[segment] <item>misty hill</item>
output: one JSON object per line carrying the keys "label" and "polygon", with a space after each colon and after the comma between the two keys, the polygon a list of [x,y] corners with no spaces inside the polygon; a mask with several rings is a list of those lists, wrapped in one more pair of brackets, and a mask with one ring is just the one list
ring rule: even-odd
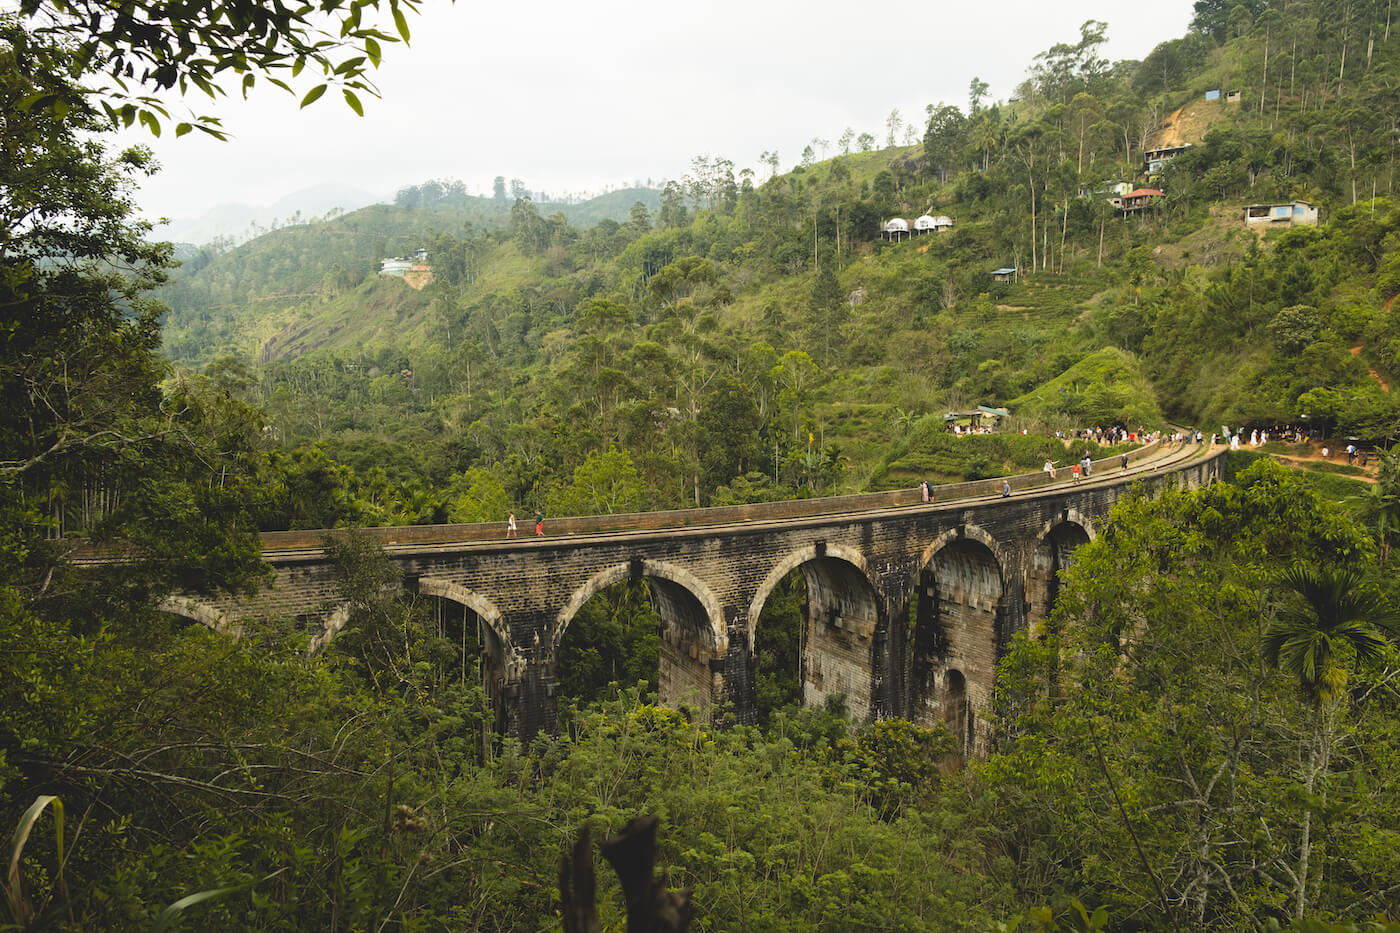
{"label": "misty hill", "polygon": [[385,199],[348,185],[328,182],[304,188],[280,198],[271,205],[255,206],[240,204],[217,205],[197,218],[172,219],[155,230],[154,235],[162,239],[199,246],[218,240],[228,240],[239,243],[252,239],[278,227],[300,224],[304,219],[323,216],[333,211],[341,212],[350,211]]}

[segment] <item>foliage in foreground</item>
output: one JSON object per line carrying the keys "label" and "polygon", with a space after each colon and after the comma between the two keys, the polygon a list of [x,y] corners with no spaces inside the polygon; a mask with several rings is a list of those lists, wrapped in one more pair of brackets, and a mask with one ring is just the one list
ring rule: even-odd
{"label": "foliage in foreground", "polygon": [[[973,769],[985,822],[996,816],[996,845],[1024,898],[1061,903],[1070,893],[1149,928],[1242,929],[1272,918],[1348,919],[1395,911],[1399,840],[1387,816],[1400,802],[1396,759],[1399,657],[1393,643],[1393,594],[1362,574],[1374,566],[1370,542],[1345,516],[1272,462],[1260,461],[1241,473],[1236,483],[1121,503],[1105,533],[1079,552],[1043,638],[1020,637],[1001,665],[998,699],[1000,753]],[[1311,645],[1327,639],[1327,682],[1346,685],[1331,702],[1319,705],[1314,681],[1294,666],[1270,663],[1304,627]],[[1299,600],[1316,572],[1337,583],[1333,605],[1353,622],[1332,625],[1317,601]]]}

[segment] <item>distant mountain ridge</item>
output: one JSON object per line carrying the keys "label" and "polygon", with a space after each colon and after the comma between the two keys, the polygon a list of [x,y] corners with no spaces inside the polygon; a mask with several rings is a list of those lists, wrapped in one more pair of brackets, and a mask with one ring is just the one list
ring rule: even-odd
{"label": "distant mountain ridge", "polygon": [[342,183],[326,182],[298,190],[282,197],[270,205],[219,204],[195,218],[173,218],[153,231],[153,238],[201,246],[219,240],[230,240],[236,243],[246,242],[273,229],[324,215],[334,210],[349,212],[373,204],[392,200]]}

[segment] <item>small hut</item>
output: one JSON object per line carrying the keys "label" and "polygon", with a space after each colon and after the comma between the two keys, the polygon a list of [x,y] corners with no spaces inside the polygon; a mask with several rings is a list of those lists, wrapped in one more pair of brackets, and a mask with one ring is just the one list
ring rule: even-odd
{"label": "small hut", "polygon": [[910,236],[909,222],[901,218],[893,218],[882,224],[882,232],[885,238],[891,240],[898,241],[906,237]]}

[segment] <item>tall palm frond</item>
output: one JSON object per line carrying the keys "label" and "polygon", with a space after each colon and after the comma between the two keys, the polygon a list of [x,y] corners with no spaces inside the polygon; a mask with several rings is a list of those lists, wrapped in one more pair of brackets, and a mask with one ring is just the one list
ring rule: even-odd
{"label": "tall palm frond", "polygon": [[1315,704],[1332,700],[1346,685],[1347,671],[1337,663],[1336,654],[1349,646],[1359,661],[1378,660],[1387,642],[1386,631],[1393,633],[1400,624],[1400,617],[1393,606],[1377,592],[1365,586],[1361,573],[1351,568],[1334,568],[1298,563],[1288,569],[1277,582],[1285,597],[1263,638],[1262,648],[1265,660],[1296,679],[1305,696]]}

